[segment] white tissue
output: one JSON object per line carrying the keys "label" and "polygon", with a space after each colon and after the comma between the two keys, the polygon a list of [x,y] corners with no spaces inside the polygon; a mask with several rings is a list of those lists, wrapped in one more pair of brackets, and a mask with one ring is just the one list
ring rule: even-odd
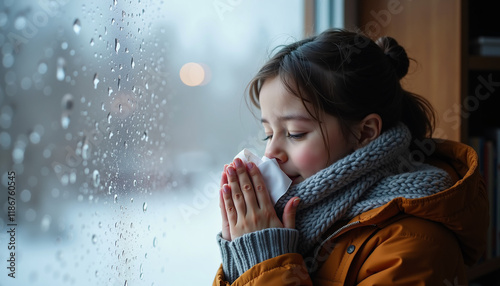
{"label": "white tissue", "polygon": [[287,190],[291,185],[292,181],[280,168],[278,164],[275,159],[271,159],[264,156],[261,158],[251,152],[247,149],[243,149],[242,151],[235,156],[235,158],[240,158],[244,163],[252,162],[258,167],[263,177],[266,187],[268,190],[273,204],[275,204],[283,194],[285,194]]}

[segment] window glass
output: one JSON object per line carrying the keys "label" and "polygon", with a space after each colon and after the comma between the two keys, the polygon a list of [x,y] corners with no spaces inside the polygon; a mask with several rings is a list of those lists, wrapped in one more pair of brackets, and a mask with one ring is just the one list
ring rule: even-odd
{"label": "window glass", "polygon": [[265,61],[273,47],[301,38],[303,30],[303,1],[167,0],[162,1],[130,0],[38,0],[5,0],[0,3],[0,208],[0,280],[2,285],[185,285],[210,285],[221,258],[214,238],[220,227],[218,200],[218,182],[222,167],[245,146],[262,155],[263,147],[259,122],[251,113],[244,100],[244,93],[247,83]]}

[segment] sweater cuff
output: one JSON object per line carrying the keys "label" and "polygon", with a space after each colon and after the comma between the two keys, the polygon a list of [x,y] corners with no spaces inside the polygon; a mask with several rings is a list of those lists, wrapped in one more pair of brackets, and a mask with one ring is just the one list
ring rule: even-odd
{"label": "sweater cuff", "polygon": [[220,232],[217,236],[217,241],[219,245],[220,250],[222,259],[222,266],[225,278],[225,280],[231,283],[231,284],[239,277],[235,262],[229,246],[231,242],[222,238],[222,233]]}
{"label": "sweater cuff", "polygon": [[299,234],[298,230],[286,228],[270,228],[246,234],[231,241],[223,240],[219,233],[218,240],[222,254],[224,274],[226,275],[226,279],[231,283],[253,266],[268,259],[288,253],[295,253],[297,249]]}

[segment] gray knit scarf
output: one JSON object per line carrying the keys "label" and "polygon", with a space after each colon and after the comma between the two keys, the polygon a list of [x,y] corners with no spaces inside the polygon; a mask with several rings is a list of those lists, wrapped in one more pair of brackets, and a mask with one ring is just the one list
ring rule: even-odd
{"label": "gray knit scarf", "polygon": [[411,161],[409,149],[411,138],[410,130],[402,123],[395,127],[382,133],[377,139],[310,177],[298,184],[291,187],[284,196],[279,199],[275,207],[278,214],[282,214],[285,204],[290,198],[297,196],[301,199],[296,216],[296,228],[299,232],[299,252],[305,257],[314,256],[315,248],[321,247],[321,236],[337,221],[350,219],[362,213],[383,205],[397,197],[414,198],[429,196],[452,186],[451,180],[445,171],[423,163]]}

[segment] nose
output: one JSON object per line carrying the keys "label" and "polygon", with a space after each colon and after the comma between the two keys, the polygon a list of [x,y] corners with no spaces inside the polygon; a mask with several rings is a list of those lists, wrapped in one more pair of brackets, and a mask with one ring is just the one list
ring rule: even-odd
{"label": "nose", "polygon": [[281,141],[281,145],[279,141],[280,140],[275,140],[273,137],[268,143],[265,150],[265,156],[271,159],[276,159],[277,162],[281,164],[286,162],[288,158],[285,150]]}

